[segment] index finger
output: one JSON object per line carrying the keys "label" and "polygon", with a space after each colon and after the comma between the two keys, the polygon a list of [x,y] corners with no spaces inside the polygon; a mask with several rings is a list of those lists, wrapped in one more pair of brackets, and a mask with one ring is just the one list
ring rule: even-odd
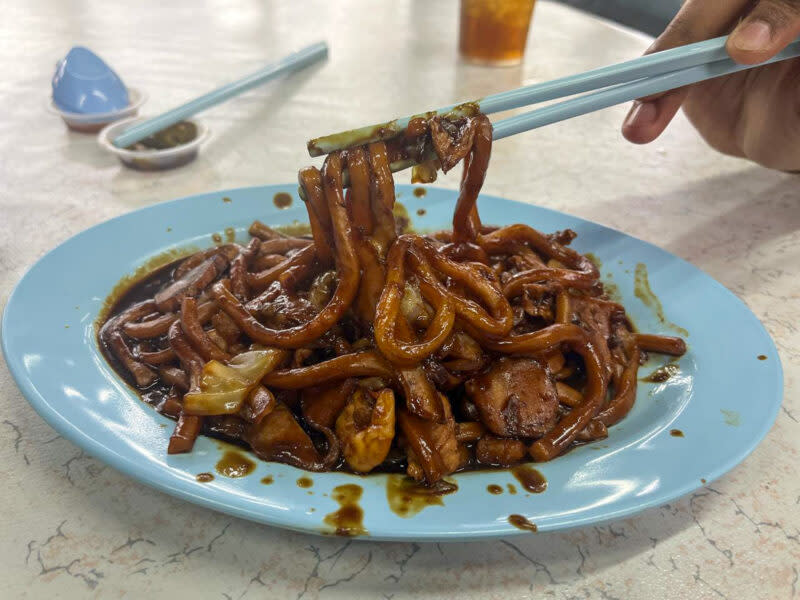
{"label": "index finger", "polygon": [[[716,37],[730,31],[741,15],[751,5],[751,0],[687,0],[665,30],[648,49],[646,54],[664,50]],[[664,130],[674,117],[688,94],[688,88],[681,88],[641,99],[635,103],[625,120],[622,129],[624,137],[634,143],[648,143],[656,139]]]}
{"label": "index finger", "polygon": [[705,40],[722,35],[730,31],[737,23],[748,7],[753,4],[752,0],[687,0],[665,30],[646,51],[647,54]]}

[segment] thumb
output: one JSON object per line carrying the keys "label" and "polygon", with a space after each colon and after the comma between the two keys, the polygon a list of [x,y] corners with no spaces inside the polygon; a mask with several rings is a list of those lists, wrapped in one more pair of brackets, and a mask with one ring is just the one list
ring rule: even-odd
{"label": "thumb", "polygon": [[727,49],[731,57],[739,63],[748,64],[756,64],[769,59],[791,42],[800,32],[800,0],[760,0],[748,15],[741,21],[728,38]]}

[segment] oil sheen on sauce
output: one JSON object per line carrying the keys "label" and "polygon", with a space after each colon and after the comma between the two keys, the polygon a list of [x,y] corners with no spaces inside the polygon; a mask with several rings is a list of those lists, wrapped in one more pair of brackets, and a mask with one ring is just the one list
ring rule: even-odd
{"label": "oil sheen on sauce", "polygon": [[547,482],[544,476],[536,469],[527,465],[520,465],[511,469],[512,475],[516,478],[524,489],[531,493],[543,493],[547,488]]}
{"label": "oil sheen on sauce", "polygon": [[227,450],[223,455],[216,465],[216,469],[218,473],[226,477],[235,478],[246,476],[253,472],[256,466],[255,463],[242,453],[235,450]]}
{"label": "oil sheen on sauce", "polygon": [[535,523],[532,522],[528,519],[522,515],[517,514],[513,514],[508,517],[508,522],[515,527],[522,530],[526,530],[532,532],[537,532],[538,529]]}
{"label": "oil sheen on sauce", "polygon": [[397,515],[404,518],[412,517],[428,506],[444,506],[443,496],[456,492],[459,487],[454,483],[443,480],[433,486],[428,487],[418,483],[411,478],[400,474],[389,474],[387,478],[386,494],[390,509]]}
{"label": "oil sheen on sauce", "polygon": [[214,475],[210,473],[206,472],[204,472],[196,475],[196,479],[198,482],[205,483],[209,482],[214,480]]}
{"label": "oil sheen on sauce", "polygon": [[324,517],[323,522],[333,530],[325,533],[333,533],[338,536],[350,537],[368,535],[368,531],[363,527],[363,509],[358,504],[363,492],[362,486],[354,484],[346,484],[335,487],[330,496],[339,504],[340,508]]}

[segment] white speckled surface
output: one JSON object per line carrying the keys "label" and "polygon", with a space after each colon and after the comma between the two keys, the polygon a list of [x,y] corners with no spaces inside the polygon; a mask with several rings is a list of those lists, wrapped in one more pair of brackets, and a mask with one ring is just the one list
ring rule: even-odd
{"label": "white speckled surface", "polygon": [[[498,143],[485,191],[574,213],[649,240],[697,264],[740,296],[765,323],[780,349],[785,371],[786,399],[775,426],[751,457],[725,477],[686,499],[607,526],[486,543],[443,545],[353,542],[288,533],[221,515],[176,500],[122,477],[54,434],[23,400],[4,365],[0,369],[0,552],[0,598],[175,597],[220,598],[534,598],[800,598],[800,483],[798,479],[800,342],[800,187],[796,176],[772,172],[709,151],[682,117],[653,146],[632,147],[617,132],[624,109],[619,107]],[[308,162],[304,144],[307,138],[633,57],[646,48],[647,40],[558,5],[541,2],[537,9],[525,67],[490,71],[456,62],[457,3],[418,0],[323,2],[234,1],[109,3],[96,1],[12,0],[1,3],[0,45],[0,298],[3,303],[23,271],[52,246],[90,225],[138,207],[192,193],[253,184],[293,181],[298,167]],[[146,111],[151,114],[256,68],[268,59],[324,36],[333,47],[329,63],[277,86],[265,87],[204,115],[217,136],[193,165],[163,174],[133,173],[102,153],[91,136],[70,133],[43,107],[55,61],[74,43],[84,43],[105,56],[129,84],[145,88],[152,95]],[[441,182],[455,187],[457,174]]]}

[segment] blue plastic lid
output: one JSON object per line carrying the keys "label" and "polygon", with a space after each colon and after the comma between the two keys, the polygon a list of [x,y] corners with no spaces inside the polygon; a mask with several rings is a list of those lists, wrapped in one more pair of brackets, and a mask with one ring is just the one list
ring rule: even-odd
{"label": "blue plastic lid", "polygon": [[102,59],[89,49],[81,46],[74,46],[65,57],[58,62],[52,81],[53,99],[56,105],[62,110],[68,112],[86,114],[105,113],[120,110],[130,105],[127,89],[120,78]]}

